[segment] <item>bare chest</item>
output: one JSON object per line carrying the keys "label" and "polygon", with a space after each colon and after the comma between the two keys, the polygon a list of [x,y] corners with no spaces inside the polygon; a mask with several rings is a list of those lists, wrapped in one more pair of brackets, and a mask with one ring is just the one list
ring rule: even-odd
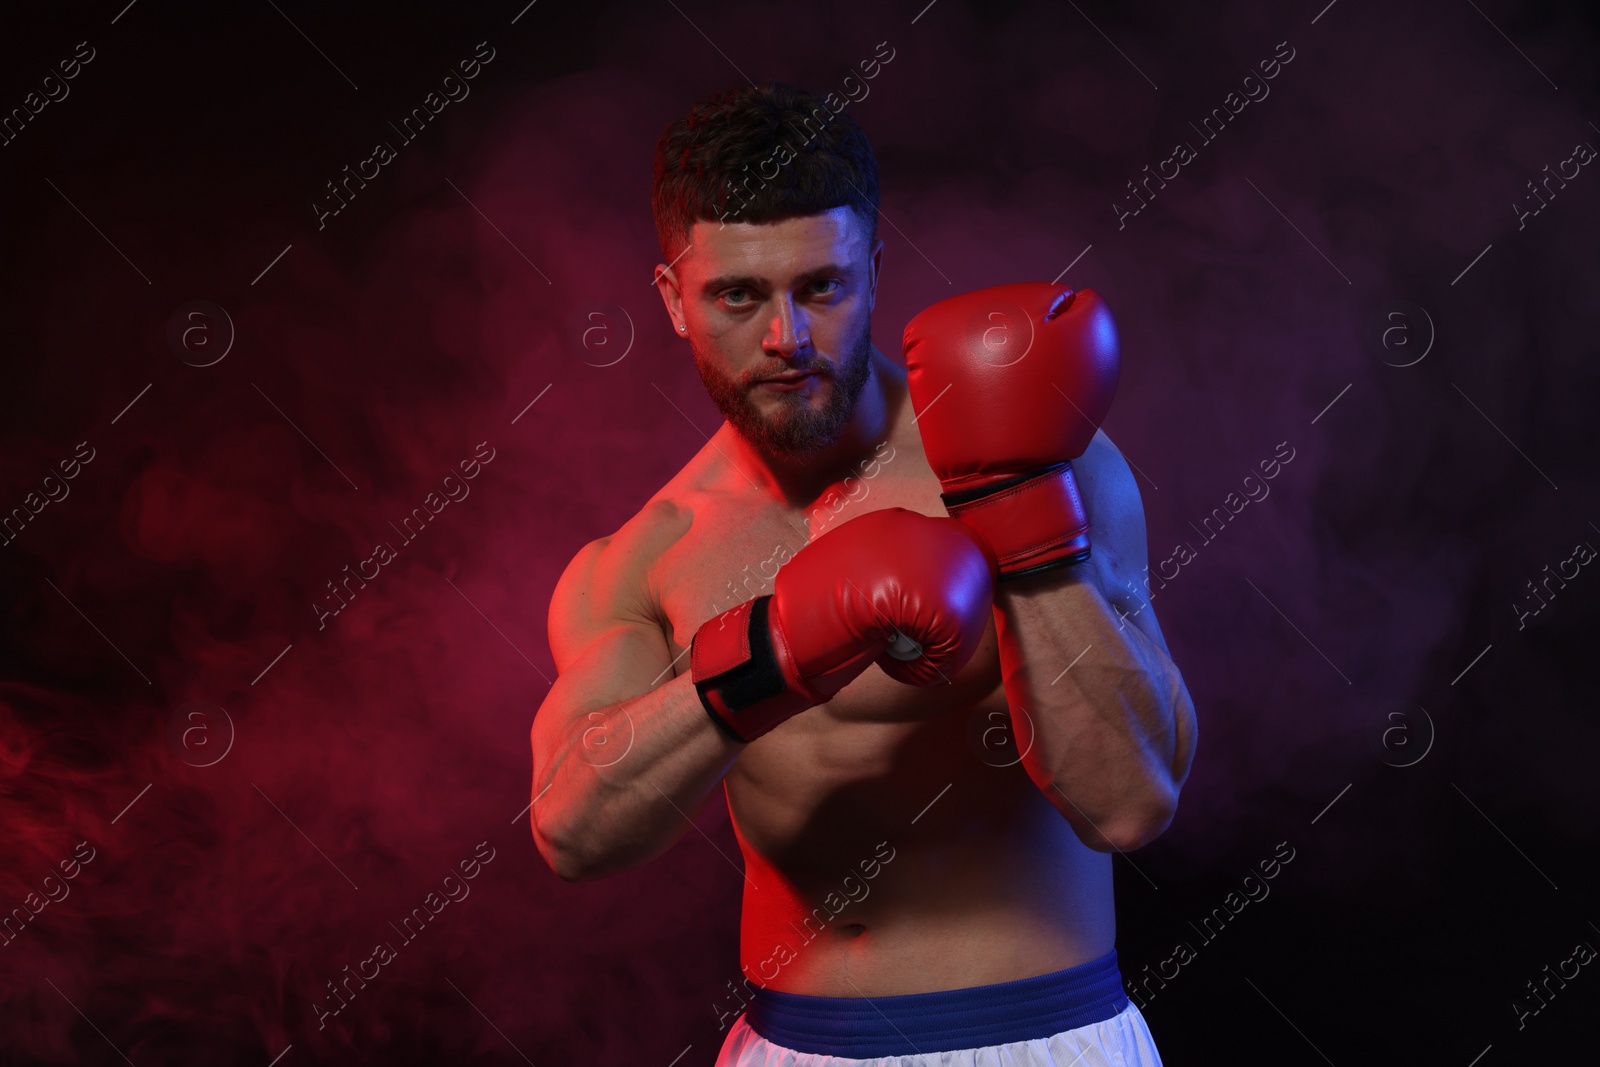
{"label": "bare chest", "polygon": [[[942,518],[946,513],[939,496],[939,485],[919,456],[898,455],[887,443],[853,475],[829,487],[804,512],[775,506],[757,507],[732,498],[707,496],[687,503],[688,530],[656,561],[650,583],[663,613],[676,676],[690,669],[686,652],[697,629],[707,620],[752,598],[773,593],[776,574],[806,544],[858,516],[881,509],[900,508]],[[990,632],[973,661],[948,686],[914,687],[892,682],[874,667],[827,705],[834,714],[869,713],[874,706],[887,721],[899,718],[893,712],[942,707],[949,697],[938,689],[965,689],[975,676],[992,674],[997,682],[998,660]],[[881,546],[886,558],[897,550],[894,544]]]}
{"label": "bare chest", "polygon": [[[970,763],[971,720],[1006,707],[992,622],[972,660],[946,684],[921,688],[896,682],[873,665],[829,702],[793,718],[747,747],[730,771],[727,782],[737,821],[765,844],[776,845],[793,829],[778,824],[816,812],[812,805],[842,789],[903,792],[915,779],[942,774],[941,763]],[[695,632],[703,622],[751,598],[772,593],[775,574],[808,541],[863,513],[895,506],[933,516],[945,516],[937,482],[921,457],[883,447],[876,460],[831,488],[806,512],[740,507],[726,500],[708,499],[694,502],[688,530],[660,558],[651,580],[662,612],[677,675],[689,671],[688,648]],[[778,794],[786,800],[780,807],[765,802]]]}

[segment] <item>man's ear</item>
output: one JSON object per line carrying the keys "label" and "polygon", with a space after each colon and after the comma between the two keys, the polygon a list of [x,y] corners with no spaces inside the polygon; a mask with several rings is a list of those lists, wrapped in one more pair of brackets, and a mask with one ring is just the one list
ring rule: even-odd
{"label": "man's ear", "polygon": [[664,263],[658,263],[655,268],[655,284],[666,308],[671,325],[675,332],[681,335],[686,332],[682,327],[686,322],[683,316],[682,301],[678,280],[670,267]]}
{"label": "man's ear", "polygon": [[875,309],[876,298],[880,276],[882,253],[884,246],[884,242],[880,237],[875,244],[870,257],[870,268],[869,311]]}

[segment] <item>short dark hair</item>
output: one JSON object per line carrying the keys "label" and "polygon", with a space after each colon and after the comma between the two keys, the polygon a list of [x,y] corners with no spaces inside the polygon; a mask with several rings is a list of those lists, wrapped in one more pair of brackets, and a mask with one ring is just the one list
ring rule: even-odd
{"label": "short dark hair", "polygon": [[652,209],[662,253],[670,264],[681,254],[695,221],[773,222],[848,206],[861,220],[871,248],[877,238],[878,166],[869,140],[853,118],[802,89],[780,82],[721,91],[703,100],[665,128],[655,148]]}

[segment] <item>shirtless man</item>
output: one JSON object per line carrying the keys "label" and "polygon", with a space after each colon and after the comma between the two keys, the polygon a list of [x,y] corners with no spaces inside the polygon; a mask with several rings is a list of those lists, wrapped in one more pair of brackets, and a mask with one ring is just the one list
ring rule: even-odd
{"label": "shirtless man", "polygon": [[[876,237],[877,163],[855,121],[791,86],[770,85],[716,94],[667,127],[657,147],[653,206],[664,257],[655,274],[667,312],[726,422],[618,532],[585,545],[566,568],[549,604],[548,634],[559,677],[533,721],[532,833],[540,853],[563,880],[588,880],[644,864],[675,844],[721,783],[745,866],[740,951],[744,979],[718,1020],[730,1028],[718,1065],[925,1064],[1159,1064],[1157,1050],[1116,969],[1111,853],[1142,848],[1169,825],[1196,745],[1194,709],[1140,585],[1147,561],[1142,503],[1126,462],[1102,432],[1044,471],[1054,497],[991,521],[963,511],[976,467],[961,455],[1027,420],[974,415],[971,383],[944,396],[938,383],[969,372],[973,308],[941,301],[907,328],[911,377],[869,338],[884,243]],[[1059,350],[1028,353],[1063,365],[1042,396],[1097,423],[1115,383],[1115,331],[1094,294],[1037,284],[999,288]],[[1094,539],[1076,527],[1019,553],[1010,533],[1071,511],[1073,475]],[[836,652],[848,684],[807,685],[787,656],[808,642]],[[771,683],[763,696],[727,682],[741,654]],[[805,624],[865,599],[874,618]],[[1101,381],[1073,384],[1074,366]],[[1004,414],[1029,408],[1002,397]]]}

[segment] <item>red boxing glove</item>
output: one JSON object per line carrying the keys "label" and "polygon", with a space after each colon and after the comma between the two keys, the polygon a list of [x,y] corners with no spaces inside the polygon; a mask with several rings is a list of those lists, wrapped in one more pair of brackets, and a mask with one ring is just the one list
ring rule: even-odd
{"label": "red boxing glove", "polygon": [[888,675],[906,684],[927,685],[947,681],[970,660],[992,616],[994,560],[979,540],[960,523],[895,507],[863,514],[825,533],[796,553],[776,574],[774,590],[708,620],[691,641],[691,675],[702,702],[715,723],[734,740],[747,743],[807,708],[826,702],[876,661]]}
{"label": "red boxing glove", "polygon": [[1001,579],[1077,562],[1089,557],[1088,521],[1070,463],[1083,454],[1111,404],[1119,374],[1118,342],[1112,315],[1094,290],[1075,291],[1052,283],[1032,282],[996,286],[939,301],[908,322],[903,339],[909,388],[927,458],[943,488],[942,497],[951,516],[975,530],[996,553]]}

